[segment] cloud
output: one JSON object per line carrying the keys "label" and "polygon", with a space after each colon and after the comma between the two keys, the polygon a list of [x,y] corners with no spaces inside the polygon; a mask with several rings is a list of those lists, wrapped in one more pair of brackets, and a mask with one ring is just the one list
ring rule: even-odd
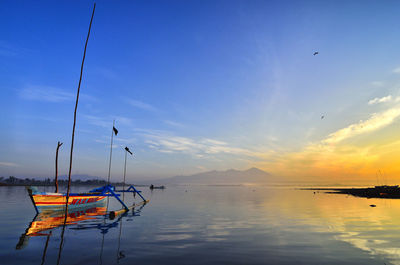
{"label": "cloud", "polygon": [[101,127],[107,128],[111,128],[112,124],[112,119],[106,119],[108,120],[104,119],[106,118],[100,117],[89,115],[81,115],[87,120],[89,124]]}
{"label": "cloud", "polygon": [[118,128],[119,125],[122,125],[127,126],[132,125],[132,119],[125,117],[121,116],[109,117],[101,117],[89,115],[82,115],[88,122],[89,124],[101,127],[108,128],[111,130],[112,124],[112,122],[115,118],[115,126]]}
{"label": "cloud", "polygon": [[389,102],[392,100],[392,96],[390,95],[388,95],[388,96],[380,98],[375,98],[369,101],[368,104],[370,105],[382,103]]}
{"label": "cloud", "polygon": [[368,120],[364,121],[360,121],[357,123],[352,124],[329,135],[326,139],[322,141],[323,143],[334,144],[342,141],[348,138],[358,135],[374,131],[382,128],[391,124],[394,120],[400,116],[400,107],[395,107],[397,108],[392,108],[387,110],[380,113],[374,113]]}
{"label": "cloud", "polygon": [[16,55],[18,54],[14,51],[2,48],[0,48],[0,56],[11,57]]}
{"label": "cloud", "polygon": [[7,162],[0,162],[0,166],[13,167],[18,167],[21,165],[15,164],[17,163]]}
{"label": "cloud", "polygon": [[400,67],[398,67],[394,69],[393,68],[392,72],[398,74],[400,74]]}
{"label": "cloud", "polygon": [[197,165],[196,168],[202,170],[202,171],[206,171],[208,169],[206,167],[199,165]]}
{"label": "cloud", "polygon": [[128,98],[128,103],[132,106],[136,108],[142,109],[143,110],[150,111],[154,112],[158,110],[157,109],[151,105],[137,100],[129,99]]}
{"label": "cloud", "polygon": [[208,143],[214,145],[224,146],[228,144],[225,142],[212,139],[203,139],[203,142]]}
{"label": "cloud", "polygon": [[212,155],[219,154],[228,154],[242,156],[258,157],[258,153],[252,151],[244,148],[234,147],[229,145],[228,143],[217,140],[206,138],[195,139],[167,134],[158,132],[151,133],[144,134],[145,141],[149,146],[150,148],[166,153],[183,153],[190,154],[199,158]]}
{"label": "cloud", "polygon": [[132,119],[126,117],[120,116],[116,116],[114,117],[116,125],[116,126],[121,125],[132,125]]}
{"label": "cloud", "polygon": [[0,56],[8,57],[12,57],[18,55],[20,52],[25,50],[26,49],[21,49],[14,46],[9,43],[0,40]]}
{"label": "cloud", "polygon": [[374,81],[370,83],[372,84],[370,85],[372,85],[376,87],[380,87],[384,86],[384,82],[380,81]]}
{"label": "cloud", "polygon": [[[344,182],[353,180],[368,181],[372,179],[377,167],[386,168],[394,175],[398,175],[395,157],[398,157],[398,150],[400,150],[400,141],[393,141],[396,132],[390,132],[390,136],[386,135],[386,139],[376,138],[376,135],[371,133],[387,127],[393,124],[400,116],[400,106],[396,106],[380,112],[371,114],[367,120],[356,122],[331,133],[323,139],[319,141],[307,143],[301,151],[285,150],[275,153],[273,152],[265,153],[264,158],[253,162],[253,164],[274,174],[289,177],[298,176],[298,179],[307,179],[315,181],[315,177],[320,176],[323,181],[331,181],[333,177],[337,181]],[[344,141],[350,139],[355,139],[362,135],[363,137],[361,141]]]}
{"label": "cloud", "polygon": [[181,128],[186,126],[182,124],[174,121],[168,120],[166,120],[162,121],[166,124],[171,126],[174,127]]}
{"label": "cloud", "polygon": [[116,72],[108,68],[102,67],[98,67],[94,69],[94,72],[100,75],[105,78],[110,79],[116,79],[118,76]]}
{"label": "cloud", "polygon": [[46,86],[33,86],[31,85],[26,87],[19,91],[19,96],[24,99],[27,100],[44,101],[57,103],[58,102],[73,100],[75,96],[74,94],[54,87]]}

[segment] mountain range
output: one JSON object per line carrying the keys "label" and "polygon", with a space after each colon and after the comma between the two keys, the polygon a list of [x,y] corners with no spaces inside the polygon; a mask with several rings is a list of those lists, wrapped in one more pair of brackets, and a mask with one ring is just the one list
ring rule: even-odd
{"label": "mountain range", "polygon": [[168,184],[209,184],[213,185],[218,184],[234,184],[257,183],[264,183],[268,182],[272,180],[272,175],[269,173],[254,167],[243,171],[231,169],[224,171],[211,171],[200,173],[195,174],[187,176],[176,176],[171,178],[163,179],[153,182],[157,183]]}

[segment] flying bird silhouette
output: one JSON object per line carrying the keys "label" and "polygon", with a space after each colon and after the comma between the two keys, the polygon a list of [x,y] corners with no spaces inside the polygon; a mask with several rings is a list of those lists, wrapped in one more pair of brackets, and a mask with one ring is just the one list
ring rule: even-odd
{"label": "flying bird silhouette", "polygon": [[319,54],[319,52],[317,51],[313,53],[314,56]]}

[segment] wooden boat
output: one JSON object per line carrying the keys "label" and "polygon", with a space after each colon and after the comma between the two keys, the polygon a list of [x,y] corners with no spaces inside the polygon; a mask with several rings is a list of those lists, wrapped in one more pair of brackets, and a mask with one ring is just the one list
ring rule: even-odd
{"label": "wooden boat", "polygon": [[69,197],[66,193],[61,193],[41,192],[35,187],[27,187],[27,190],[33,204],[38,214],[39,213],[48,210],[60,210],[65,209],[67,204],[66,201],[68,197],[68,209],[74,209],[84,207],[89,207],[105,200],[106,197],[114,197],[122,204],[124,212],[130,208],[119,198],[120,196],[119,192],[129,192],[134,194],[138,194],[145,203],[149,202],[141,195],[141,191],[136,190],[136,189],[132,184],[127,190],[116,190],[114,186],[108,185],[102,187],[91,190],[86,193],[69,193]]}
{"label": "wooden boat", "polygon": [[[45,210],[49,210],[51,209],[55,210],[65,208],[67,195],[66,193],[39,192],[36,187],[27,187],[28,193],[37,212],[41,212]],[[98,192],[91,192],[87,193],[70,193],[68,199],[68,209],[83,207],[90,207],[90,206],[100,202],[104,202],[104,201],[107,196],[102,195]]]}
{"label": "wooden boat", "polygon": [[[121,195],[115,192],[130,192],[134,194],[138,194],[145,204],[148,202],[132,184],[126,191],[124,183],[123,189],[117,191],[114,186],[108,185],[94,189],[86,193],[71,193],[70,191],[72,164],[74,141],[77,111],[84,64],[87,46],[88,42],[96,4],[94,4],[93,10],[89,26],[89,29],[85,44],[81,67],[80,77],[78,85],[74,114],[74,118],[72,134],[70,157],[67,192],[65,193],[58,193],[58,186],[57,179],[58,171],[57,167],[58,163],[58,151],[62,143],[58,142],[56,154],[55,182],[56,186],[56,193],[44,192],[40,192],[36,187],[27,187],[28,193],[35,208],[37,213],[39,213],[45,209],[55,208],[55,210],[64,209],[66,214],[68,213],[71,208],[81,207],[83,206],[87,207],[93,204],[103,201],[106,197],[113,196],[122,204],[123,208],[120,212],[129,211],[130,207],[126,206],[123,200],[118,197]],[[115,127],[115,120],[114,120],[112,129],[110,149],[110,156],[108,176],[108,183],[110,183],[111,161],[112,156],[113,136],[118,134],[118,130]],[[127,146],[125,149],[125,158],[124,181],[125,182],[126,166],[126,156],[127,152],[132,153]],[[65,216],[64,223],[67,217]]]}

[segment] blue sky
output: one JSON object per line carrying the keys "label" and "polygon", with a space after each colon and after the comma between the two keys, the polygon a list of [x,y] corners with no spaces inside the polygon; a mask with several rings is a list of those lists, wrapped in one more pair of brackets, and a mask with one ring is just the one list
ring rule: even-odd
{"label": "blue sky", "polygon": [[[120,180],[123,170],[123,146],[128,145],[135,153],[135,157],[129,160],[128,175],[130,179],[158,178],[210,170],[241,169],[256,166],[276,174],[290,175],[283,167],[290,168],[288,155],[300,153],[342,129],[370,118],[389,106],[381,104],[367,104],[371,100],[390,96],[395,105],[400,75],[395,70],[400,66],[398,18],[399,3],[393,1],[258,1],[98,1],[87,53],[79,107],[73,173],[106,177],[110,134],[113,118],[120,132],[114,141],[113,177]],[[1,1],[0,6],[0,81],[2,114],[0,121],[0,176],[48,177],[54,174],[54,154],[58,141],[64,142],[60,156],[60,173],[66,174],[75,96],[82,54],[93,1],[47,1],[27,2]]]}

